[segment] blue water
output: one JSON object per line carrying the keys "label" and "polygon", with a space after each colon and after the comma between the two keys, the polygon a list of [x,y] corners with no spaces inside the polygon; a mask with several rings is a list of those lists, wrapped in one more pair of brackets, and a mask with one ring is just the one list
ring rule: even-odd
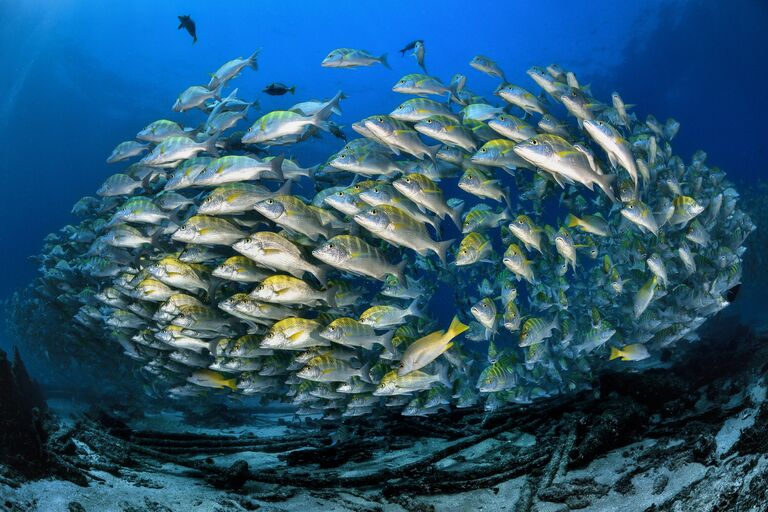
{"label": "blue water", "polygon": [[[178,93],[191,84],[206,84],[209,74],[225,61],[263,47],[257,74],[248,70],[237,83],[242,97],[253,98],[266,84],[277,81],[296,86],[296,97],[259,96],[265,111],[306,99],[329,97],[342,88],[348,96],[341,121],[345,126],[367,115],[387,111],[402,100],[389,89],[401,75],[418,70],[412,57],[401,58],[397,50],[414,38],[425,39],[429,72],[447,81],[454,72],[466,73],[474,90],[487,95],[496,81],[467,67],[473,55],[483,53],[498,61],[511,81],[533,88],[524,72],[530,65],[557,62],[575,71],[583,83],[595,82],[595,94],[604,97],[615,89],[643,115],[673,116],[683,124],[675,143],[676,152],[686,157],[704,147],[712,163],[725,169],[733,179],[747,181],[762,174],[766,155],[765,129],[768,107],[764,85],[768,76],[768,3],[763,1],[703,2],[592,1],[476,2],[335,1],[251,2],[5,0],[0,1],[0,181],[3,192],[3,214],[0,226],[0,296],[32,280],[35,270],[26,257],[38,252],[44,235],[73,220],[68,213],[76,199],[92,193],[114,169],[103,162],[117,142],[132,138],[139,129],[156,118],[175,118],[169,110]],[[329,50],[342,46],[365,48],[375,54],[388,52],[393,71],[379,66],[355,70],[324,69],[318,65]],[[337,147],[328,141],[297,152],[303,166],[317,163]],[[197,23],[198,44],[176,26],[178,14],[190,14]]]}

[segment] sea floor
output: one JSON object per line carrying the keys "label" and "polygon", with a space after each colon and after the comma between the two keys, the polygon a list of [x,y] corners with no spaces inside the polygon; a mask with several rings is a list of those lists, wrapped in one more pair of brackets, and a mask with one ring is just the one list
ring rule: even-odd
{"label": "sea floor", "polygon": [[562,512],[572,510],[646,512],[710,512],[732,510],[756,512],[768,510],[768,404],[767,396],[768,339],[740,331],[728,339],[704,340],[687,364],[657,371],[606,375],[597,391],[573,399],[502,411],[490,417],[479,411],[434,418],[362,420],[335,427],[296,423],[289,408],[271,407],[222,429],[189,425],[178,411],[164,411],[131,421],[121,433],[84,416],[86,405],[64,400],[50,401],[64,431],[72,431],[77,453],[70,455],[88,474],[88,487],[50,478],[29,482],[10,479],[0,466],[0,510],[57,512],[244,511],[467,511]]}

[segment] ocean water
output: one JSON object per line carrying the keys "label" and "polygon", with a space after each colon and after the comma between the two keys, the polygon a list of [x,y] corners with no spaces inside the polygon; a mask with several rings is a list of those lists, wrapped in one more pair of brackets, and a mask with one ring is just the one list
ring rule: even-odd
{"label": "ocean water", "polygon": [[[182,351],[186,372],[162,367],[168,354],[130,339],[147,331],[150,337],[169,325],[150,318],[161,301],[131,301],[149,308],[138,326],[118,326],[118,334],[106,324],[116,310],[79,293],[104,291],[115,275],[105,278],[79,266],[87,246],[66,243],[68,235],[80,232],[82,219],[70,213],[79,198],[92,196],[109,176],[139,159],[113,164],[104,161],[119,142],[135,139],[137,131],[157,119],[170,119],[190,128],[202,125],[208,114],[194,108],[181,114],[170,110],[180,93],[191,85],[205,85],[218,66],[235,57],[247,57],[259,48],[257,70],[246,68],[223,89],[260,104],[226,134],[245,129],[265,114],[302,101],[331,98],[342,90],[341,114],[332,117],[349,141],[360,138],[351,123],[389,112],[410,97],[391,89],[404,74],[422,73],[409,51],[401,55],[398,49],[419,38],[425,45],[428,74],[448,84],[455,73],[467,76],[467,89],[496,106],[507,104],[494,93],[501,80],[468,64],[478,54],[493,59],[509,81],[533,92],[549,110],[570,124],[568,141],[589,146],[604,169],[614,169],[598,144],[525,71],[555,63],[575,73],[582,90],[605,105],[597,108],[599,119],[616,124],[610,93],[617,91],[628,105],[633,127],[620,128],[633,145],[633,157],[648,162],[653,158],[646,142],[635,141],[655,134],[644,122],[650,113],[664,126],[670,117],[681,124],[673,138],[656,133],[662,160],[641,198],[658,221],[676,196],[691,196],[700,203],[705,242],[685,219],[679,228],[662,226],[660,237],[639,226],[625,211],[630,200],[613,203],[596,180],[559,189],[551,177],[544,201],[530,201],[533,170],[521,167],[511,174],[492,166],[488,174],[510,189],[510,206],[466,193],[457,184],[463,168],[438,183],[446,198],[461,198],[465,209],[484,203],[507,217],[502,225],[523,213],[533,216],[550,248],[538,252],[525,245],[539,279],[516,279],[500,262],[509,244],[525,244],[498,226],[486,230],[494,247],[490,262],[466,267],[454,265],[462,232],[448,220],[429,234],[439,240],[454,239],[445,266],[434,255],[420,256],[348,223],[332,233],[354,232],[378,248],[389,262],[406,261],[406,273],[427,288],[419,297],[429,322],[411,320],[376,326],[377,337],[404,323],[415,326],[408,343],[431,332],[446,330],[454,317],[470,326],[466,335],[459,331],[453,349],[418,366],[436,379],[445,372],[446,389],[430,385],[408,394],[396,409],[414,410],[418,416],[455,412],[466,390],[472,405],[490,414],[504,404],[526,404],[590,389],[604,370],[636,372],[652,367],[669,367],[678,340],[693,341],[700,325],[741,294],[733,309],[742,323],[757,323],[765,306],[761,272],[766,238],[760,221],[768,221],[762,199],[767,100],[763,89],[768,77],[768,4],[760,1],[554,2],[107,2],[65,1],[0,1],[0,161],[4,221],[0,224],[0,294],[6,323],[0,349],[18,345],[30,371],[56,398],[75,398],[76,408],[102,403],[135,420],[143,407],[152,412],[136,423],[150,430],[187,425],[177,418],[182,413],[206,418],[217,407],[293,418],[294,405],[312,417],[329,416],[333,422],[342,412],[381,413],[384,402],[372,394],[385,374],[398,369],[397,357],[380,357],[386,348],[360,348],[349,371],[370,382],[361,399],[374,405],[337,406],[338,396],[294,400],[311,381],[289,362],[296,352],[276,350],[277,386],[234,396],[225,389],[246,382],[240,369],[215,367],[210,375],[207,345],[201,354]],[[304,167],[319,166],[312,179],[297,179],[293,191],[308,199],[330,186],[350,185],[366,177],[327,172],[325,164],[346,142],[322,132],[294,144],[265,147],[259,155],[288,157]],[[327,298],[293,310],[294,315],[318,322],[319,331],[340,316],[358,317],[369,305],[396,304],[406,308],[412,296],[391,300],[376,294],[377,282],[339,273],[331,274],[342,284],[362,294],[345,308],[330,307]],[[577,260],[570,271],[555,240],[568,212],[583,216],[598,211],[610,221],[608,239],[571,225]],[[520,323],[534,319],[553,330],[543,333],[543,352],[521,347],[520,327],[505,329],[505,282],[519,289]],[[377,64],[352,69],[322,68],[321,62],[335,48],[365,49],[375,56],[385,54],[390,68]],[[199,346],[213,342],[230,352],[233,346],[218,340],[237,338],[256,325],[221,314],[215,327],[200,329]],[[144,270],[167,253],[174,255],[183,245],[170,243],[171,231],[151,239],[154,249],[127,251],[126,261],[114,263],[124,270],[139,263]],[[234,292],[249,292],[254,286],[225,282],[187,290],[211,309]],[[481,371],[511,356],[515,382],[503,389],[480,389]],[[486,296],[498,309],[493,329],[480,328],[472,306]],[[58,256],[49,256],[57,243],[67,247],[65,261],[77,268],[62,279],[52,275]],[[670,287],[644,262],[652,253],[661,253],[669,271]],[[179,15],[190,15],[196,23],[197,42],[177,27]],[[295,92],[272,97],[261,90],[273,81],[295,87]],[[683,161],[677,193],[661,182],[676,172],[674,154]],[[611,295],[612,267],[621,270],[625,291]],[[596,333],[609,333],[596,350],[576,348]],[[161,226],[185,223],[190,209],[178,209]],[[678,256],[678,248],[693,246],[694,272]],[[180,192],[199,204],[209,188],[186,189]],[[66,225],[78,226],[51,244],[43,239]],[[638,357],[619,367],[611,350],[629,350],[624,357]],[[305,257],[327,237],[309,242],[300,237]],[[405,165],[419,162],[407,154],[388,156]],[[524,116],[516,107],[507,110],[536,125],[541,115]],[[626,172],[607,188],[619,195]],[[737,206],[729,205],[730,189],[743,195]],[[468,158],[488,139],[475,135],[476,148],[465,152]],[[706,151],[706,171],[700,171],[698,150]],[[728,213],[719,218],[713,204],[720,200]],[[163,177],[142,192],[161,191]],[[653,279],[649,302],[637,309]],[[210,435],[225,421],[203,426]],[[205,262],[209,272],[225,258]],[[88,212],[85,221],[110,215]],[[240,226],[245,234],[263,224]],[[435,407],[424,406],[433,397],[442,401]],[[306,277],[316,290],[325,283]],[[222,149],[227,154],[243,154],[243,149]],[[147,236],[156,228],[138,224]],[[226,217],[234,222],[251,216]]]}

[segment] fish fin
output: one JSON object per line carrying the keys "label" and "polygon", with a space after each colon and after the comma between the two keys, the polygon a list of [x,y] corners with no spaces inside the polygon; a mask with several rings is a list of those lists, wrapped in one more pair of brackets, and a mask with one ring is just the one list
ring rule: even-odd
{"label": "fish fin", "polygon": [[[328,276],[326,275],[328,271],[323,267],[316,267],[316,269],[314,272],[310,272],[320,283],[324,287],[328,281]],[[334,297],[335,299],[335,294]]]}
{"label": "fish fin", "polygon": [[414,299],[405,312],[409,315],[418,317],[424,319],[428,319],[422,309],[419,308],[418,303],[418,299]]}
{"label": "fish fin", "polygon": [[218,357],[218,339],[213,339],[209,341],[208,346],[208,350],[210,354],[214,357]]}
{"label": "fish fin", "polygon": [[505,203],[510,210],[511,210],[510,187],[506,187],[502,189],[502,197]]}
{"label": "fish fin", "polygon": [[574,215],[569,213],[566,217],[565,222],[567,227],[571,228],[579,225],[579,219],[575,216]]}
{"label": "fish fin", "polygon": [[405,268],[408,260],[405,258],[396,266],[394,275],[397,279],[399,283],[405,283],[406,279],[404,273]]}
{"label": "fish fin", "polygon": [[456,239],[452,239],[446,241],[436,242],[435,252],[443,264],[446,265],[447,261],[447,255],[446,257],[447,250],[450,246]]}
{"label": "fish fin", "polygon": [[616,175],[607,175],[598,175],[595,181],[598,185],[609,198],[612,202],[616,203],[617,201],[612,188],[612,182],[616,179]]}
{"label": "fish fin", "polygon": [[392,340],[395,334],[396,329],[392,329],[378,338],[380,344],[382,344],[386,351],[392,354],[396,354],[395,348],[392,343]]}
{"label": "fish fin", "polygon": [[359,375],[360,379],[369,384],[373,384],[370,374],[371,362],[368,362],[359,369]]}
{"label": "fish fin", "polygon": [[295,93],[295,89],[296,89],[295,85],[293,86],[291,86],[288,90],[289,93],[293,94]]}
{"label": "fish fin", "polygon": [[[285,158],[284,155],[280,155],[273,158],[270,162],[270,171],[278,177],[278,179],[284,179],[284,175],[282,167]],[[289,191],[290,189],[290,180],[288,180],[281,188],[287,184],[289,184]]]}
{"label": "fish fin", "polygon": [[233,391],[237,391],[237,381],[236,377],[231,379],[227,379],[222,381],[222,384],[226,387],[227,387]]}
{"label": "fish fin", "polygon": [[219,152],[216,146],[219,136],[219,134],[214,134],[204,142],[205,151],[211,155],[217,158],[219,157]]}
{"label": "fish fin", "polygon": [[430,159],[432,162],[436,162],[437,156],[438,151],[442,148],[442,144],[436,144],[438,145],[430,146],[426,146],[428,155]]}
{"label": "fish fin", "polygon": [[462,221],[461,219],[466,203],[459,204],[455,207],[450,209],[448,213],[451,219],[460,231],[462,230]]}
{"label": "fish fin", "polygon": [[379,61],[382,65],[388,69],[392,69],[389,64],[387,58],[387,54],[385,53],[379,57]]}
{"label": "fish fin", "polygon": [[446,387],[450,389],[454,386],[453,385],[449,378],[448,372],[449,366],[444,364],[439,367],[438,374],[438,381]]}
{"label": "fish fin", "polygon": [[615,347],[611,347],[610,355],[609,360],[612,360],[623,357],[623,355],[621,351]]}
{"label": "fish fin", "polygon": [[257,70],[258,70],[257,60],[256,59],[262,48],[258,48],[248,59],[248,64],[252,69]]}
{"label": "fish fin", "polygon": [[454,316],[454,317],[450,325],[446,334],[447,339],[451,339],[455,337],[469,329],[467,325],[462,323],[458,317],[459,316]]}
{"label": "fish fin", "polygon": [[326,301],[331,308],[336,308],[337,306],[336,297],[337,287],[335,286],[331,286],[326,290],[327,296],[327,297]]}

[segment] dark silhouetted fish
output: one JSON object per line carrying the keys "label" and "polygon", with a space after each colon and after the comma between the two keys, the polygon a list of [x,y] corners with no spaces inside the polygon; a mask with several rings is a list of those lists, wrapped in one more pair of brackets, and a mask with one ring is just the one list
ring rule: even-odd
{"label": "dark silhouetted fish", "polygon": [[404,56],[405,52],[406,52],[415,48],[417,44],[423,44],[423,40],[414,40],[407,44],[403,49],[399,50],[401,54],[401,56]]}
{"label": "dark silhouetted fish", "polygon": [[295,86],[288,87],[287,85],[280,83],[272,83],[265,87],[263,90],[264,93],[274,96],[280,96],[290,92],[292,95],[295,91]]}
{"label": "dark silhouetted fish", "polygon": [[196,29],[196,25],[189,15],[178,16],[180,23],[178,29],[184,28],[193,38],[193,44],[197,42]]}

